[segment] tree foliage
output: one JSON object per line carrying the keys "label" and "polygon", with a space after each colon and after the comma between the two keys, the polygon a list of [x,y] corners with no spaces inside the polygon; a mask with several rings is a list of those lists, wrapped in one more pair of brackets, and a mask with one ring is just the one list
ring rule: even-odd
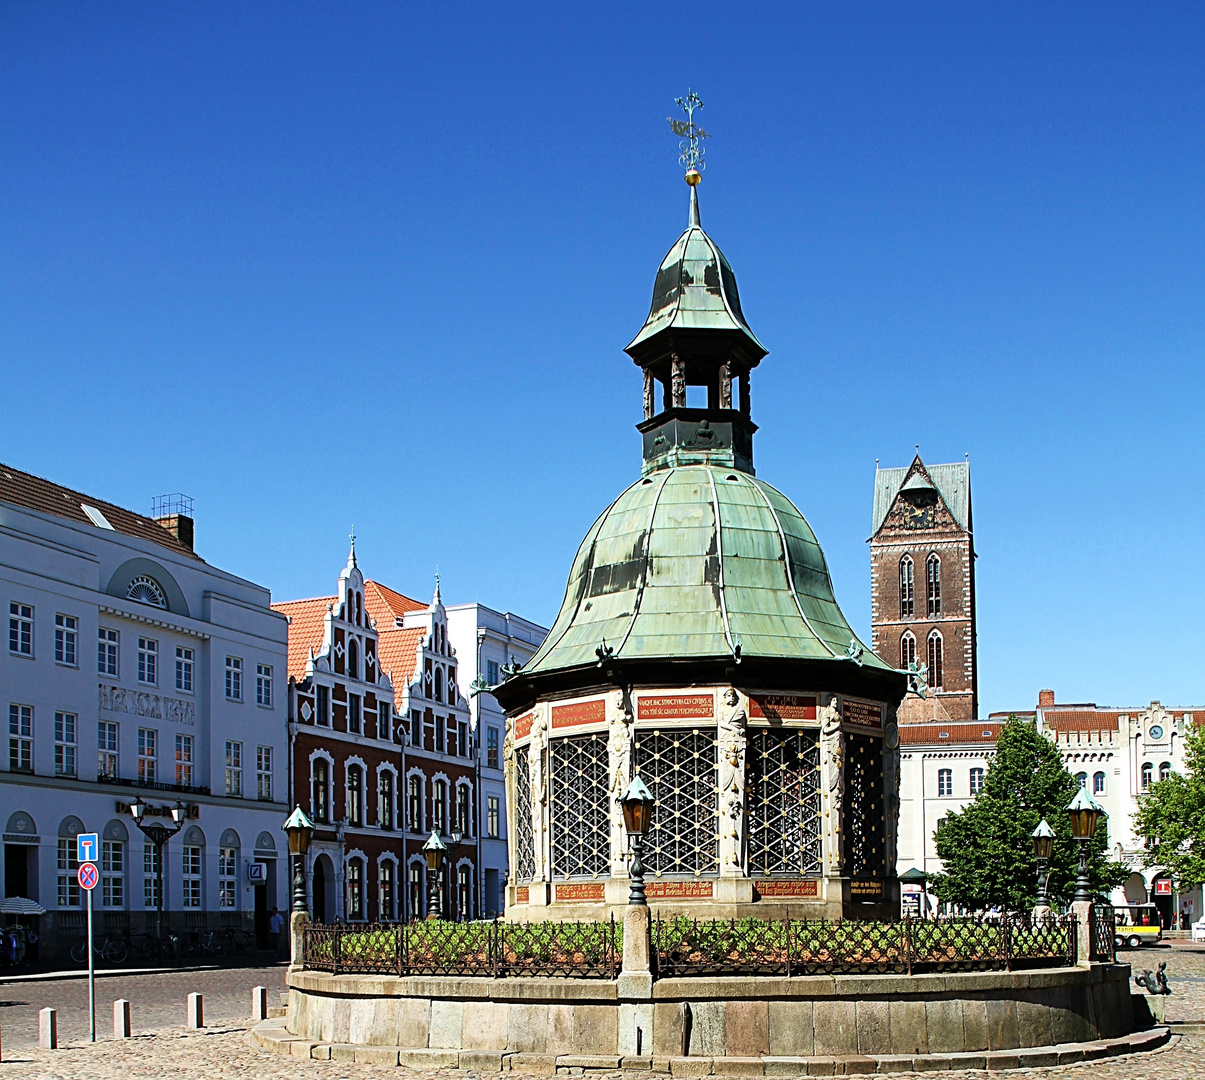
{"label": "tree foliage", "polygon": [[1132,819],[1135,833],[1144,843],[1143,865],[1148,868],[1157,866],[1168,869],[1179,891],[1205,883],[1205,728],[1196,727],[1187,734],[1185,745],[1187,775],[1173,773],[1168,779],[1156,781],[1141,799]]}
{"label": "tree foliage", "polygon": [[[995,756],[989,764],[980,793],[960,812],[949,813],[939,824],[936,834],[937,855],[945,862],[945,873],[933,876],[932,887],[940,900],[971,909],[998,907],[1009,910],[1025,910],[1038,900],[1038,875],[1031,834],[1044,817],[1056,834],[1050,866],[1049,898],[1070,901],[1078,871],[1078,846],[1071,836],[1067,807],[1076,793],[1077,782],[1065,767],[1057,747],[1031,723],[1011,715],[997,738]],[[1088,851],[1088,870],[1094,892],[1105,895],[1128,875],[1124,867],[1107,859],[1108,841],[1107,819],[1102,815]]]}

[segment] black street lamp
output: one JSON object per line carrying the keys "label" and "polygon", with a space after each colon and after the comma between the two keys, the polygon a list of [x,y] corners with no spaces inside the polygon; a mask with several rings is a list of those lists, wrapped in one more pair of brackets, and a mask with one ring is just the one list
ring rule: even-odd
{"label": "black street lamp", "polygon": [[1038,871],[1039,905],[1048,906],[1048,885],[1049,881],[1048,868],[1049,861],[1052,857],[1055,833],[1044,817],[1031,835]]}
{"label": "black street lamp", "polygon": [[293,894],[291,910],[295,912],[307,912],[306,889],[304,866],[305,856],[314,831],[313,823],[298,805],[283,824],[282,829],[288,835],[289,851],[294,860]]}
{"label": "black street lamp", "polygon": [[1093,839],[1102,810],[1085,788],[1081,786],[1067,809],[1070,819],[1072,834],[1079,845],[1079,856],[1078,873],[1074,898],[1075,902],[1091,902],[1092,894],[1087,866],[1087,850],[1089,842]]}
{"label": "black street lamp", "polygon": [[137,827],[151,842],[154,848],[156,861],[157,925],[158,946],[162,949],[164,942],[163,909],[164,897],[164,849],[168,841],[181,830],[187,814],[187,807],[178,799],[170,812],[175,828],[170,828],[161,822],[143,823],[147,805],[137,794],[130,806],[130,811]]}
{"label": "black street lamp", "polygon": [[428,871],[428,908],[426,918],[430,920],[440,919],[442,915],[442,898],[439,886],[439,876],[447,849],[438,832],[434,830],[422,848],[426,859]]}
{"label": "black street lamp", "polygon": [[643,841],[651,826],[654,803],[653,796],[641,778],[637,776],[631,782],[621,800],[625,828],[632,842],[632,859],[629,872],[631,881],[629,906],[648,906],[645,894],[644,867],[642,860]]}

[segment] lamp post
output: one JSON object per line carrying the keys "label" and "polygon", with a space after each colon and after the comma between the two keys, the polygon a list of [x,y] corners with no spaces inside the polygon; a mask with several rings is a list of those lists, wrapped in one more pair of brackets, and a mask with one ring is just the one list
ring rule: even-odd
{"label": "lamp post", "polygon": [[641,778],[637,776],[631,782],[621,800],[625,828],[632,842],[632,859],[629,872],[631,881],[629,906],[648,906],[645,894],[644,867],[642,860],[644,838],[650,829],[654,804],[653,796]]}
{"label": "lamp post", "polygon": [[1052,855],[1055,835],[1053,830],[1044,818],[1031,835],[1038,871],[1038,909],[1045,913],[1049,911],[1048,896],[1048,865]]}
{"label": "lamp post", "polygon": [[163,913],[164,895],[164,849],[168,841],[181,830],[187,814],[187,807],[178,799],[170,812],[175,828],[170,828],[161,822],[143,823],[147,805],[137,794],[130,806],[130,812],[137,827],[151,842],[154,848],[156,861],[157,923],[157,933],[159,945],[162,949],[164,938]]}
{"label": "lamp post", "polygon": [[428,871],[428,908],[426,918],[430,920],[440,919],[442,915],[442,898],[439,886],[439,875],[447,849],[438,832],[434,830],[422,848],[426,859]]}
{"label": "lamp post", "polygon": [[1087,866],[1087,849],[1089,842],[1093,839],[1102,810],[1085,788],[1081,787],[1067,809],[1070,819],[1072,835],[1079,845],[1078,873],[1074,898],[1075,902],[1091,902],[1092,895]]}
{"label": "lamp post", "polygon": [[281,826],[288,836],[289,851],[294,861],[293,891],[291,911],[307,913],[306,888],[304,861],[314,830],[313,823],[298,805]]}

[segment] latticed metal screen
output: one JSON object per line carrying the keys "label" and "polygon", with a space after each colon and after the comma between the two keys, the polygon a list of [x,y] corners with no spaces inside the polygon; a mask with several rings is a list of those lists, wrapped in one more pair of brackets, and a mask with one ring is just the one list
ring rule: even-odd
{"label": "latticed metal screen", "polygon": [[551,822],[552,871],[555,878],[609,876],[610,856],[610,826],[608,801],[609,777],[607,739],[602,733],[557,738],[550,741],[552,787]]}
{"label": "latticed metal screen", "polygon": [[750,874],[820,874],[821,864],[819,754],[817,733],[808,731],[749,728],[746,754],[748,825],[748,861]]}
{"label": "latticed metal screen", "polygon": [[886,853],[882,758],[882,740],[864,735],[852,734],[846,736],[847,746],[844,780],[846,871],[851,878],[881,879],[886,873],[885,861]]}
{"label": "latticed metal screen", "polygon": [[533,878],[535,870],[534,835],[531,813],[531,787],[529,763],[530,757],[528,746],[515,749],[514,790],[515,804],[514,821],[515,833],[516,881],[527,883]]}
{"label": "latticed metal screen", "polygon": [[710,875],[718,870],[716,739],[714,729],[637,730],[634,740],[634,760],[636,769],[649,788],[655,801],[652,827],[646,845],[645,865],[654,875],[673,874]]}

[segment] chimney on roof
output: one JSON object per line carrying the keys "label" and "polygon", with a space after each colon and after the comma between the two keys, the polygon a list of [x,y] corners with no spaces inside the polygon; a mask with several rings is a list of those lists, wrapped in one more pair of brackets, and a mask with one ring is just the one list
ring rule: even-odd
{"label": "chimney on roof", "polygon": [[1055,706],[1055,694],[1053,689],[1043,689],[1039,691],[1038,708],[1050,708]]}
{"label": "chimney on roof", "polygon": [[154,497],[152,503],[152,518],[174,536],[181,545],[190,552],[194,552],[194,506],[192,498],[180,493],[172,493],[167,495]]}

